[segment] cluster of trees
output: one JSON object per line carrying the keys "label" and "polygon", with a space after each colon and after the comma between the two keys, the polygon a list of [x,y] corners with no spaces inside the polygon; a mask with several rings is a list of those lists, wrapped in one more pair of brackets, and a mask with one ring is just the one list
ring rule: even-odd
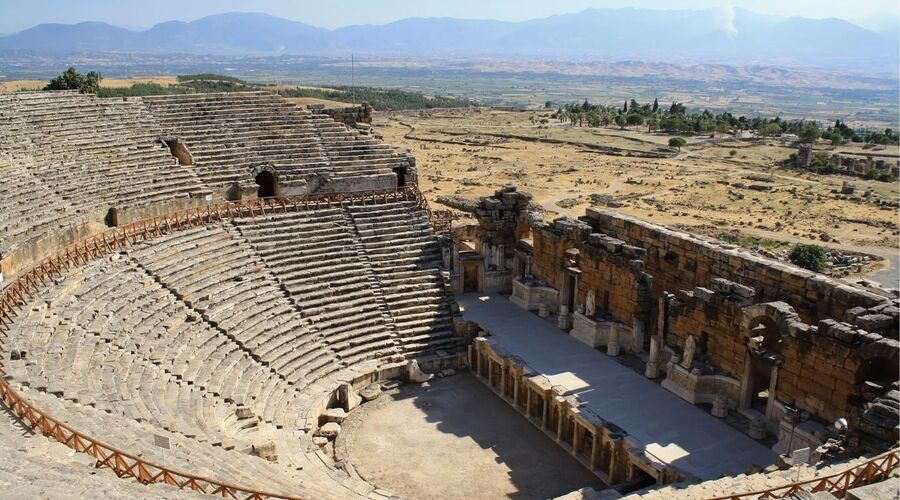
{"label": "cluster of trees", "polygon": [[102,76],[99,72],[91,71],[84,75],[78,72],[74,67],[70,67],[63,73],[49,82],[43,89],[44,91],[59,90],[79,90],[80,93],[98,93],[100,89],[100,84],[102,80]]}
{"label": "cluster of trees", "polygon": [[359,103],[365,102],[380,110],[390,110],[468,107],[477,104],[470,100],[461,98],[437,96],[427,96],[421,93],[395,89],[364,87],[335,87],[331,89],[299,88],[276,91],[284,97],[305,97]]}
{"label": "cluster of trees", "polygon": [[178,83],[164,86],[156,83],[137,83],[127,87],[101,87],[96,94],[101,97],[164,95],[215,92],[234,92],[256,90],[260,87],[232,77],[210,74],[201,74],[199,75],[183,75],[176,77]]}
{"label": "cluster of trees", "polygon": [[[681,103],[673,102],[667,107],[660,105],[657,99],[650,103],[640,103],[632,99],[619,107],[591,103],[587,100],[580,104],[567,104],[559,107],[552,117],[579,126],[602,127],[615,125],[621,128],[632,127],[646,127],[648,132],[661,131],[668,133],[710,135],[718,133],[730,133],[737,134],[743,131],[752,131],[763,137],[779,137],[784,134],[796,134],[801,142],[812,143],[821,137],[837,145],[848,141],[881,144],[898,144],[898,134],[890,129],[883,131],[863,133],[852,129],[838,119],[835,124],[824,129],[815,121],[798,120],[788,121],[776,116],[775,118],[736,116],[729,112],[713,113],[708,110],[692,113]],[[553,104],[548,101],[544,106],[549,108]]]}
{"label": "cluster of trees", "polygon": [[890,128],[872,131],[860,131],[852,129],[840,120],[836,120],[834,126],[829,126],[821,132],[821,138],[831,141],[832,145],[839,145],[850,142],[884,145],[896,144],[900,143],[900,134]]}
{"label": "cluster of trees", "polygon": [[[101,75],[93,71],[83,75],[74,68],[69,68],[66,72],[51,81],[43,90],[53,90],[76,89],[83,93],[93,93],[101,97],[145,96],[215,92],[234,92],[266,89],[266,85],[250,83],[235,77],[207,73],[177,76],[175,84],[163,85],[156,83],[135,83],[128,87],[100,87]],[[333,89],[317,89],[299,88],[275,91],[285,97],[310,97],[349,102],[367,102],[377,109],[388,110],[465,107],[475,105],[472,100],[438,96],[430,97],[420,93],[401,90],[366,87],[337,87]]]}

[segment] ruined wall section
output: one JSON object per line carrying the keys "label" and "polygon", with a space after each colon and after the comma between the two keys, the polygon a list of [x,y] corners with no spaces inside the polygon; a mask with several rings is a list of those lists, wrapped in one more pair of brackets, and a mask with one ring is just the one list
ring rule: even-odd
{"label": "ruined wall section", "polygon": [[611,211],[588,208],[585,220],[597,231],[610,235],[647,250],[646,271],[654,277],[653,294],[659,296],[664,292],[707,286],[716,278],[728,279],[754,288],[758,302],[783,301],[791,304],[804,320],[813,323],[826,318],[842,320],[846,312],[855,307],[871,308],[886,301],[884,297],[840,283],[825,276],[751,254],[736,247],[711,239],[671,230]]}
{"label": "ruined wall section", "polygon": [[328,115],[337,122],[343,123],[350,126],[355,126],[358,124],[371,124],[374,108],[366,102],[358,106],[351,106],[336,108],[329,108],[322,104],[311,104],[306,106],[311,112]]}
{"label": "ruined wall section", "polygon": [[537,222],[532,226],[533,241],[532,274],[545,282],[548,286],[558,289],[562,289],[562,269],[576,265],[580,259],[580,252],[579,247],[583,241],[586,241],[591,232],[590,226],[569,218],[556,219],[553,223]]}
{"label": "ruined wall section", "polygon": [[580,267],[582,272],[577,287],[577,302],[583,304],[587,302],[587,296],[590,291],[594,291],[596,308],[604,311],[617,321],[629,324],[637,317],[644,317],[650,313],[652,301],[650,295],[652,277],[644,271],[644,250],[626,244],[620,240],[602,234],[591,234],[588,239],[579,246],[581,253]]}

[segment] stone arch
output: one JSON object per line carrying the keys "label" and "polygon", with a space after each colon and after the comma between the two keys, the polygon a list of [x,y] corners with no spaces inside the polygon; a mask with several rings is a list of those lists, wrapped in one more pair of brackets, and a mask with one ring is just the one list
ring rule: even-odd
{"label": "stone arch", "polygon": [[271,165],[262,165],[253,169],[252,174],[257,185],[258,185],[257,194],[257,198],[267,198],[280,196],[281,191],[279,186],[277,173]]}
{"label": "stone arch", "polygon": [[754,407],[765,413],[767,421],[774,423],[777,418],[776,405],[779,367],[783,359],[781,355],[786,340],[790,338],[792,326],[800,322],[800,317],[789,304],[780,301],[753,305],[743,308],[740,326],[741,335],[747,342],[747,351],[741,385],[740,408],[744,409]]}
{"label": "stone arch", "polygon": [[859,384],[866,382],[891,383],[900,379],[900,344],[895,340],[883,338],[877,341],[867,344],[860,349],[861,362],[855,375],[855,382]]}
{"label": "stone arch", "polygon": [[784,302],[778,301],[749,306],[742,309],[741,329],[742,337],[746,339],[760,335],[764,338],[762,348],[773,351],[780,351],[782,342],[790,337],[791,325],[802,321],[791,305]]}

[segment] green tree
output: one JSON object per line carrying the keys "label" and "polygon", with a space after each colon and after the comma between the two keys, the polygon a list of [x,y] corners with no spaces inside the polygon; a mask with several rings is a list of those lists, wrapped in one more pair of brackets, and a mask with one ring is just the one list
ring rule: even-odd
{"label": "green tree", "polygon": [[799,139],[801,143],[810,144],[814,143],[820,137],[820,132],[818,128],[812,125],[807,125],[802,128],[798,134]]}
{"label": "green tree", "polygon": [[633,112],[626,115],[626,123],[630,126],[638,126],[643,124],[643,116],[635,112]]}
{"label": "green tree", "polygon": [[620,127],[620,128],[624,128],[627,123],[625,118],[622,114],[618,114],[617,116],[616,114],[615,121],[616,125]]}
{"label": "green tree", "polygon": [[548,100],[544,104],[544,108],[546,109],[550,109],[552,108],[554,104],[553,102]]}
{"label": "green tree", "polygon": [[652,112],[655,113],[658,111],[659,107],[658,101],[655,97],[652,106]]}
{"label": "green tree", "polygon": [[685,146],[686,145],[686,141],[684,138],[680,137],[671,137],[668,141],[668,143],[669,147],[673,147],[678,149],[680,152],[681,147]]}
{"label": "green tree", "polygon": [[74,67],[70,67],[61,75],[51,80],[43,90],[78,90],[82,93],[98,93],[100,89],[100,84],[102,77],[99,72],[91,71],[84,75],[80,74]]}
{"label": "green tree", "polygon": [[782,136],[783,130],[780,124],[775,122],[770,122],[762,127],[760,131],[761,135],[769,137],[777,137]]}
{"label": "green tree", "polygon": [[789,254],[789,258],[792,263],[805,269],[816,272],[821,272],[825,269],[827,262],[826,250],[821,246],[813,244],[796,244],[791,250]]}

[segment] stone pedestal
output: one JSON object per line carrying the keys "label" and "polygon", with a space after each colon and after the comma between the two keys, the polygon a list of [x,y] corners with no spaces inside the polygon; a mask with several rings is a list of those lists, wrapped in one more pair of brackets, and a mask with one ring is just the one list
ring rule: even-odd
{"label": "stone pedestal", "polygon": [[616,325],[611,325],[609,336],[609,340],[607,346],[607,354],[610,356],[618,356],[620,351],[619,336],[619,330]]}
{"label": "stone pedestal", "polygon": [[645,335],[645,327],[643,319],[636,316],[633,320],[632,331],[633,343],[631,351],[637,353],[643,352],[643,347]]}
{"label": "stone pedestal", "polygon": [[728,403],[726,398],[722,396],[718,396],[714,398],[712,408],[711,414],[718,418],[723,418],[727,416],[728,412]]}
{"label": "stone pedestal", "polygon": [[559,302],[559,292],[552,288],[535,284],[531,281],[524,281],[520,278],[512,279],[512,287],[513,293],[510,300],[521,308],[532,311],[537,311],[542,303],[547,306],[551,313],[556,311],[556,306]]}
{"label": "stone pedestal", "polygon": [[564,330],[568,330],[572,328],[572,318],[569,313],[568,306],[562,305],[559,309],[559,314],[557,320],[557,324],[560,329]]}
{"label": "stone pedestal", "polygon": [[822,425],[814,421],[810,421],[795,423],[784,417],[779,423],[778,434],[778,441],[772,450],[780,454],[790,455],[792,451],[803,448],[815,449],[827,441],[828,430]]}
{"label": "stone pedestal", "polygon": [[594,320],[583,314],[576,312],[573,319],[573,328],[570,335],[592,348],[596,348],[607,344],[608,330],[602,324]]}
{"label": "stone pedestal", "polygon": [[764,418],[760,417],[751,417],[749,424],[748,435],[752,438],[758,440],[764,439],[767,435],[766,422]]}
{"label": "stone pedestal", "polygon": [[541,318],[547,318],[549,315],[549,308],[547,304],[543,303],[542,303],[538,305],[538,316]]}

